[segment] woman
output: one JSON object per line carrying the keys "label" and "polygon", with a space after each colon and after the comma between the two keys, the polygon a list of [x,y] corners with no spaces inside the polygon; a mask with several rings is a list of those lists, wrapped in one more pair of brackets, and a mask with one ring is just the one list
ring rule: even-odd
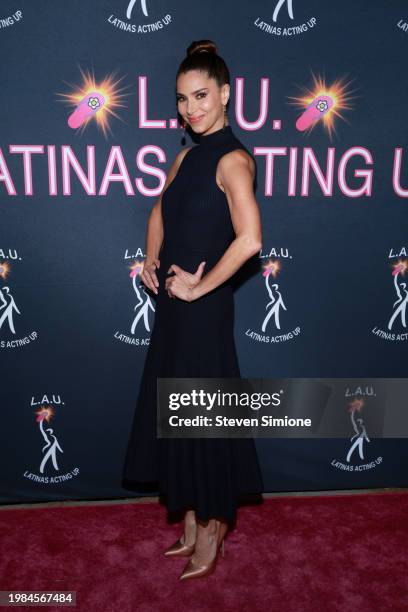
{"label": "woman", "polygon": [[235,520],[238,497],[245,493],[262,493],[262,480],[253,439],[184,439],[156,438],[156,385],[158,377],[220,377],[239,378],[240,374],[233,335],[234,303],[230,279],[241,266],[261,250],[261,227],[259,211],[253,190],[255,161],[232,132],[225,114],[230,92],[229,73],[213,42],[205,40],[192,43],[177,73],[176,85],[178,110],[183,120],[199,138],[199,144],[180,151],[170,169],[161,196],[149,215],[146,243],[146,258],[142,275],[143,282],[157,297],[155,320],[140,386],[138,402],[128,446],[124,471],[124,479],[139,482],[158,481],[168,510],[185,512],[184,532],[179,540],[164,552],[166,556],[191,556],[180,578],[184,579],[208,575],[214,569],[226,532]]}

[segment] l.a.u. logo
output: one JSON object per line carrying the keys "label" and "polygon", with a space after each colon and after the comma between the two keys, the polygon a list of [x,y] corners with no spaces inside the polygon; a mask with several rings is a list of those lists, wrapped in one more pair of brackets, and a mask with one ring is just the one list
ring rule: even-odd
{"label": "l.a.u. logo", "polygon": [[[111,25],[124,32],[144,35],[148,33],[153,33],[158,32],[164,27],[168,26],[173,22],[172,15],[168,13],[162,16],[157,16],[157,5],[155,11],[150,11],[150,16],[147,7],[147,0],[141,0],[136,8],[137,0],[128,0],[121,6],[119,15],[112,14],[108,16],[108,21]],[[136,23],[132,23],[132,16]],[[141,16],[141,19],[136,18]]]}
{"label": "l.a.u. logo", "polygon": [[293,9],[292,0],[278,0],[273,13],[273,17],[272,18],[275,23],[277,20],[278,15],[282,7],[285,3],[287,4],[288,14],[291,19],[294,19],[293,13]]}
{"label": "l.a.u. logo", "polygon": [[[366,447],[371,441],[367,433],[365,422],[362,415],[365,404],[365,400],[361,397],[357,397],[347,404],[346,409],[349,413],[352,427],[354,432],[350,439],[345,460],[331,459],[331,463],[332,467],[344,472],[354,473],[358,473],[376,468],[383,463],[383,456],[368,459],[366,455]],[[373,413],[371,411],[371,429],[374,429],[374,438],[375,436],[375,429],[380,427],[381,415],[381,406],[377,405]],[[369,395],[373,396],[376,394],[370,393]]]}
{"label": "l.a.u. logo", "polygon": [[132,279],[133,288],[136,294],[138,300],[134,308],[136,313],[131,326],[131,333],[134,334],[137,325],[139,321],[143,321],[146,331],[150,332],[149,315],[149,311],[156,312],[150,297],[146,291],[144,285],[138,280],[140,277],[143,271],[144,262],[136,261],[131,267],[131,271],[129,275]]}
{"label": "l.a.u. logo", "polygon": [[[13,313],[21,314],[21,313],[16,304],[13,296],[10,290],[9,286],[3,286],[0,290],[0,332],[3,326],[7,321],[11,333],[16,334],[13,319]],[[3,261],[4,262],[0,262],[0,278],[6,279],[10,271],[10,267],[8,263]]]}
{"label": "l.a.u. logo", "polygon": [[24,471],[23,477],[32,482],[41,485],[48,485],[59,484],[63,485],[79,475],[80,471],[78,467],[72,467],[70,470],[61,472],[59,464],[59,454],[64,452],[55,432],[55,426],[51,427],[48,426],[55,416],[55,412],[64,404],[60,396],[53,393],[52,400],[48,394],[43,394],[39,402],[33,396],[31,400],[31,406],[40,405],[35,412],[36,422],[42,438],[45,443],[41,448],[42,457],[38,471],[32,471],[28,469]]}
{"label": "l.a.u. logo", "polygon": [[59,471],[57,460],[57,451],[63,453],[63,451],[54,432],[53,428],[47,427],[49,428],[44,429],[44,420],[48,423],[53,416],[54,412],[51,406],[41,406],[39,410],[36,413],[36,420],[39,424],[40,431],[46,443],[42,448],[43,458],[41,462],[39,470],[43,475],[46,464],[50,461],[56,471]]}
{"label": "l.a.u. logo", "polygon": [[279,262],[270,260],[264,267],[264,270],[262,274],[265,278],[265,286],[270,300],[266,305],[266,309],[269,310],[262,323],[262,331],[265,332],[268,323],[272,316],[274,317],[274,322],[277,329],[281,330],[280,321],[280,311],[282,307],[286,311],[287,309],[283,301],[282,295],[279,289],[278,283],[271,284],[270,277],[276,275],[280,267]]}
{"label": "l.a.u. logo", "polygon": [[11,276],[9,281],[8,277],[12,272],[11,265],[7,259],[16,261],[21,264],[22,259],[15,249],[8,249],[8,252],[0,248],[0,257],[5,259],[0,260],[0,279],[9,283],[0,287],[0,349],[15,348],[19,348],[24,346],[38,338],[38,332],[34,330],[21,337],[16,337],[15,320],[15,315],[22,315],[21,311],[16,302],[11,287]]}
{"label": "l.a.u. logo", "polygon": [[350,403],[349,408],[350,416],[353,429],[355,433],[350,439],[352,444],[347,454],[346,460],[349,464],[354,451],[358,448],[359,456],[361,460],[364,460],[363,446],[365,441],[370,442],[367,434],[365,425],[362,417],[360,415],[356,420],[355,416],[356,412],[360,413],[363,406],[363,400],[355,400]]}
{"label": "l.a.u. logo", "polygon": [[407,283],[401,281],[401,276],[403,276],[408,268],[408,260],[400,260],[393,267],[392,274],[394,278],[394,287],[397,295],[397,299],[393,304],[393,313],[388,323],[388,329],[391,330],[393,325],[398,318],[405,329],[406,327],[406,314],[408,299]]}
{"label": "l.a.u. logo", "polygon": [[[135,4],[137,0],[130,0],[130,1],[127,8],[126,15],[127,19],[131,19],[132,12]],[[148,15],[146,4],[146,0],[141,0],[141,8],[145,16],[149,16]]]}
{"label": "l.a.u. logo", "polygon": [[132,287],[136,297],[136,303],[133,307],[134,314],[130,322],[130,332],[122,332],[118,330],[114,333],[114,337],[124,343],[135,346],[148,346],[150,343],[150,334],[154,320],[155,306],[141,278],[144,267],[144,255],[142,250],[139,246],[136,251],[130,252],[126,248],[124,260],[132,260],[131,264],[127,266],[127,277],[132,279]]}
{"label": "l.a.u. logo", "polygon": [[408,270],[407,247],[403,246],[396,252],[392,247],[387,258],[397,260],[391,264],[391,274],[393,278],[393,286],[396,297],[392,304],[392,312],[388,321],[387,325],[382,328],[374,325],[372,333],[385,340],[408,342],[407,317],[408,293],[407,284],[404,278],[405,274]]}
{"label": "l.a.u. logo", "polygon": [[[317,23],[317,18],[313,16],[308,18],[305,15],[303,18],[299,17],[299,13],[297,13],[297,23],[294,23],[293,0],[277,0],[274,4],[274,8],[270,24],[261,17],[257,17],[252,21],[253,25],[267,34],[272,35],[292,38],[309,31],[316,27]],[[301,8],[301,12],[305,10],[305,7]]]}
{"label": "l.a.u. logo", "polygon": [[281,258],[293,259],[287,248],[278,249],[274,248],[266,255],[260,255],[261,259],[267,257],[267,263],[263,265],[262,277],[264,278],[264,283],[269,300],[266,303],[265,308],[267,312],[263,319],[257,317],[257,329],[253,329],[249,328],[245,331],[245,335],[253,340],[263,343],[279,343],[288,341],[300,335],[300,327],[298,326],[283,332],[280,328],[285,327],[285,322],[280,319],[284,318],[282,311],[288,312],[282,293],[282,283],[276,282],[277,275],[281,272]]}
{"label": "l.a.u. logo", "polygon": [[3,326],[7,321],[10,331],[14,334],[16,333],[15,330],[13,318],[13,313],[21,314],[21,313],[17,306],[8,286],[3,286],[5,287],[0,288],[0,332]]}

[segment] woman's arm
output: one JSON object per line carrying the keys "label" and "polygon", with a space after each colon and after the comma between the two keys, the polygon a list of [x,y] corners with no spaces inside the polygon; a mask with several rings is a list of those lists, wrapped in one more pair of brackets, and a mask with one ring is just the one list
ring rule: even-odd
{"label": "woman's arm", "polygon": [[199,282],[196,286],[191,289],[191,300],[197,299],[219,286],[228,279],[249,259],[260,251],[262,247],[262,235],[260,213],[253,189],[255,166],[253,159],[243,150],[236,150],[222,157],[218,165],[218,169],[222,187],[226,195],[236,236],[223,255],[216,264]]}
{"label": "woman's arm", "polygon": [[143,272],[141,276],[142,280],[154,293],[158,293],[157,288],[159,284],[155,270],[160,266],[160,262],[158,258],[164,237],[162,215],[162,211],[161,207],[163,194],[172,181],[175,177],[182,160],[191,147],[181,150],[177,155],[167,175],[166,180],[159,198],[153,207],[148,217],[146,235],[146,257]]}

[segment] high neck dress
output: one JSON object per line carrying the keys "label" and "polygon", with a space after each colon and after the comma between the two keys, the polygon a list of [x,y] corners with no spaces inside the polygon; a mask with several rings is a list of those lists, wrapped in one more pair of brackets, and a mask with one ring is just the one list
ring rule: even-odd
{"label": "high neck dress", "polygon": [[216,131],[200,137],[200,142],[186,153],[173,180],[162,195],[162,212],[164,239],[159,256],[160,268],[156,271],[159,282],[154,324],[140,384],[138,398],[128,444],[123,472],[125,489],[127,480],[135,483],[159,482],[159,491],[165,498],[168,511],[195,509],[197,518],[203,522],[215,517],[233,523],[236,517],[236,508],[240,495],[262,493],[263,485],[254,439],[249,438],[158,438],[156,432],[157,413],[156,394],[158,377],[202,377],[241,378],[233,334],[234,320],[234,298],[230,279],[210,292],[191,302],[168,296],[165,285],[169,267],[173,263],[193,274],[202,260],[206,261],[203,276],[217,263],[235,236],[226,195],[216,183],[217,165],[222,156],[236,149],[246,149],[233,133],[230,125]]}

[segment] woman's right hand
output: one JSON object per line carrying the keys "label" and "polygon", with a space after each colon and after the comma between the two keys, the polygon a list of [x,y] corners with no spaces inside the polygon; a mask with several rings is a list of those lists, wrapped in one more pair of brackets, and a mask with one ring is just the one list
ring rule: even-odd
{"label": "woman's right hand", "polygon": [[143,270],[141,278],[144,284],[156,294],[158,293],[159,282],[157,278],[156,271],[160,266],[160,259],[154,259],[150,260],[146,259],[144,263]]}

